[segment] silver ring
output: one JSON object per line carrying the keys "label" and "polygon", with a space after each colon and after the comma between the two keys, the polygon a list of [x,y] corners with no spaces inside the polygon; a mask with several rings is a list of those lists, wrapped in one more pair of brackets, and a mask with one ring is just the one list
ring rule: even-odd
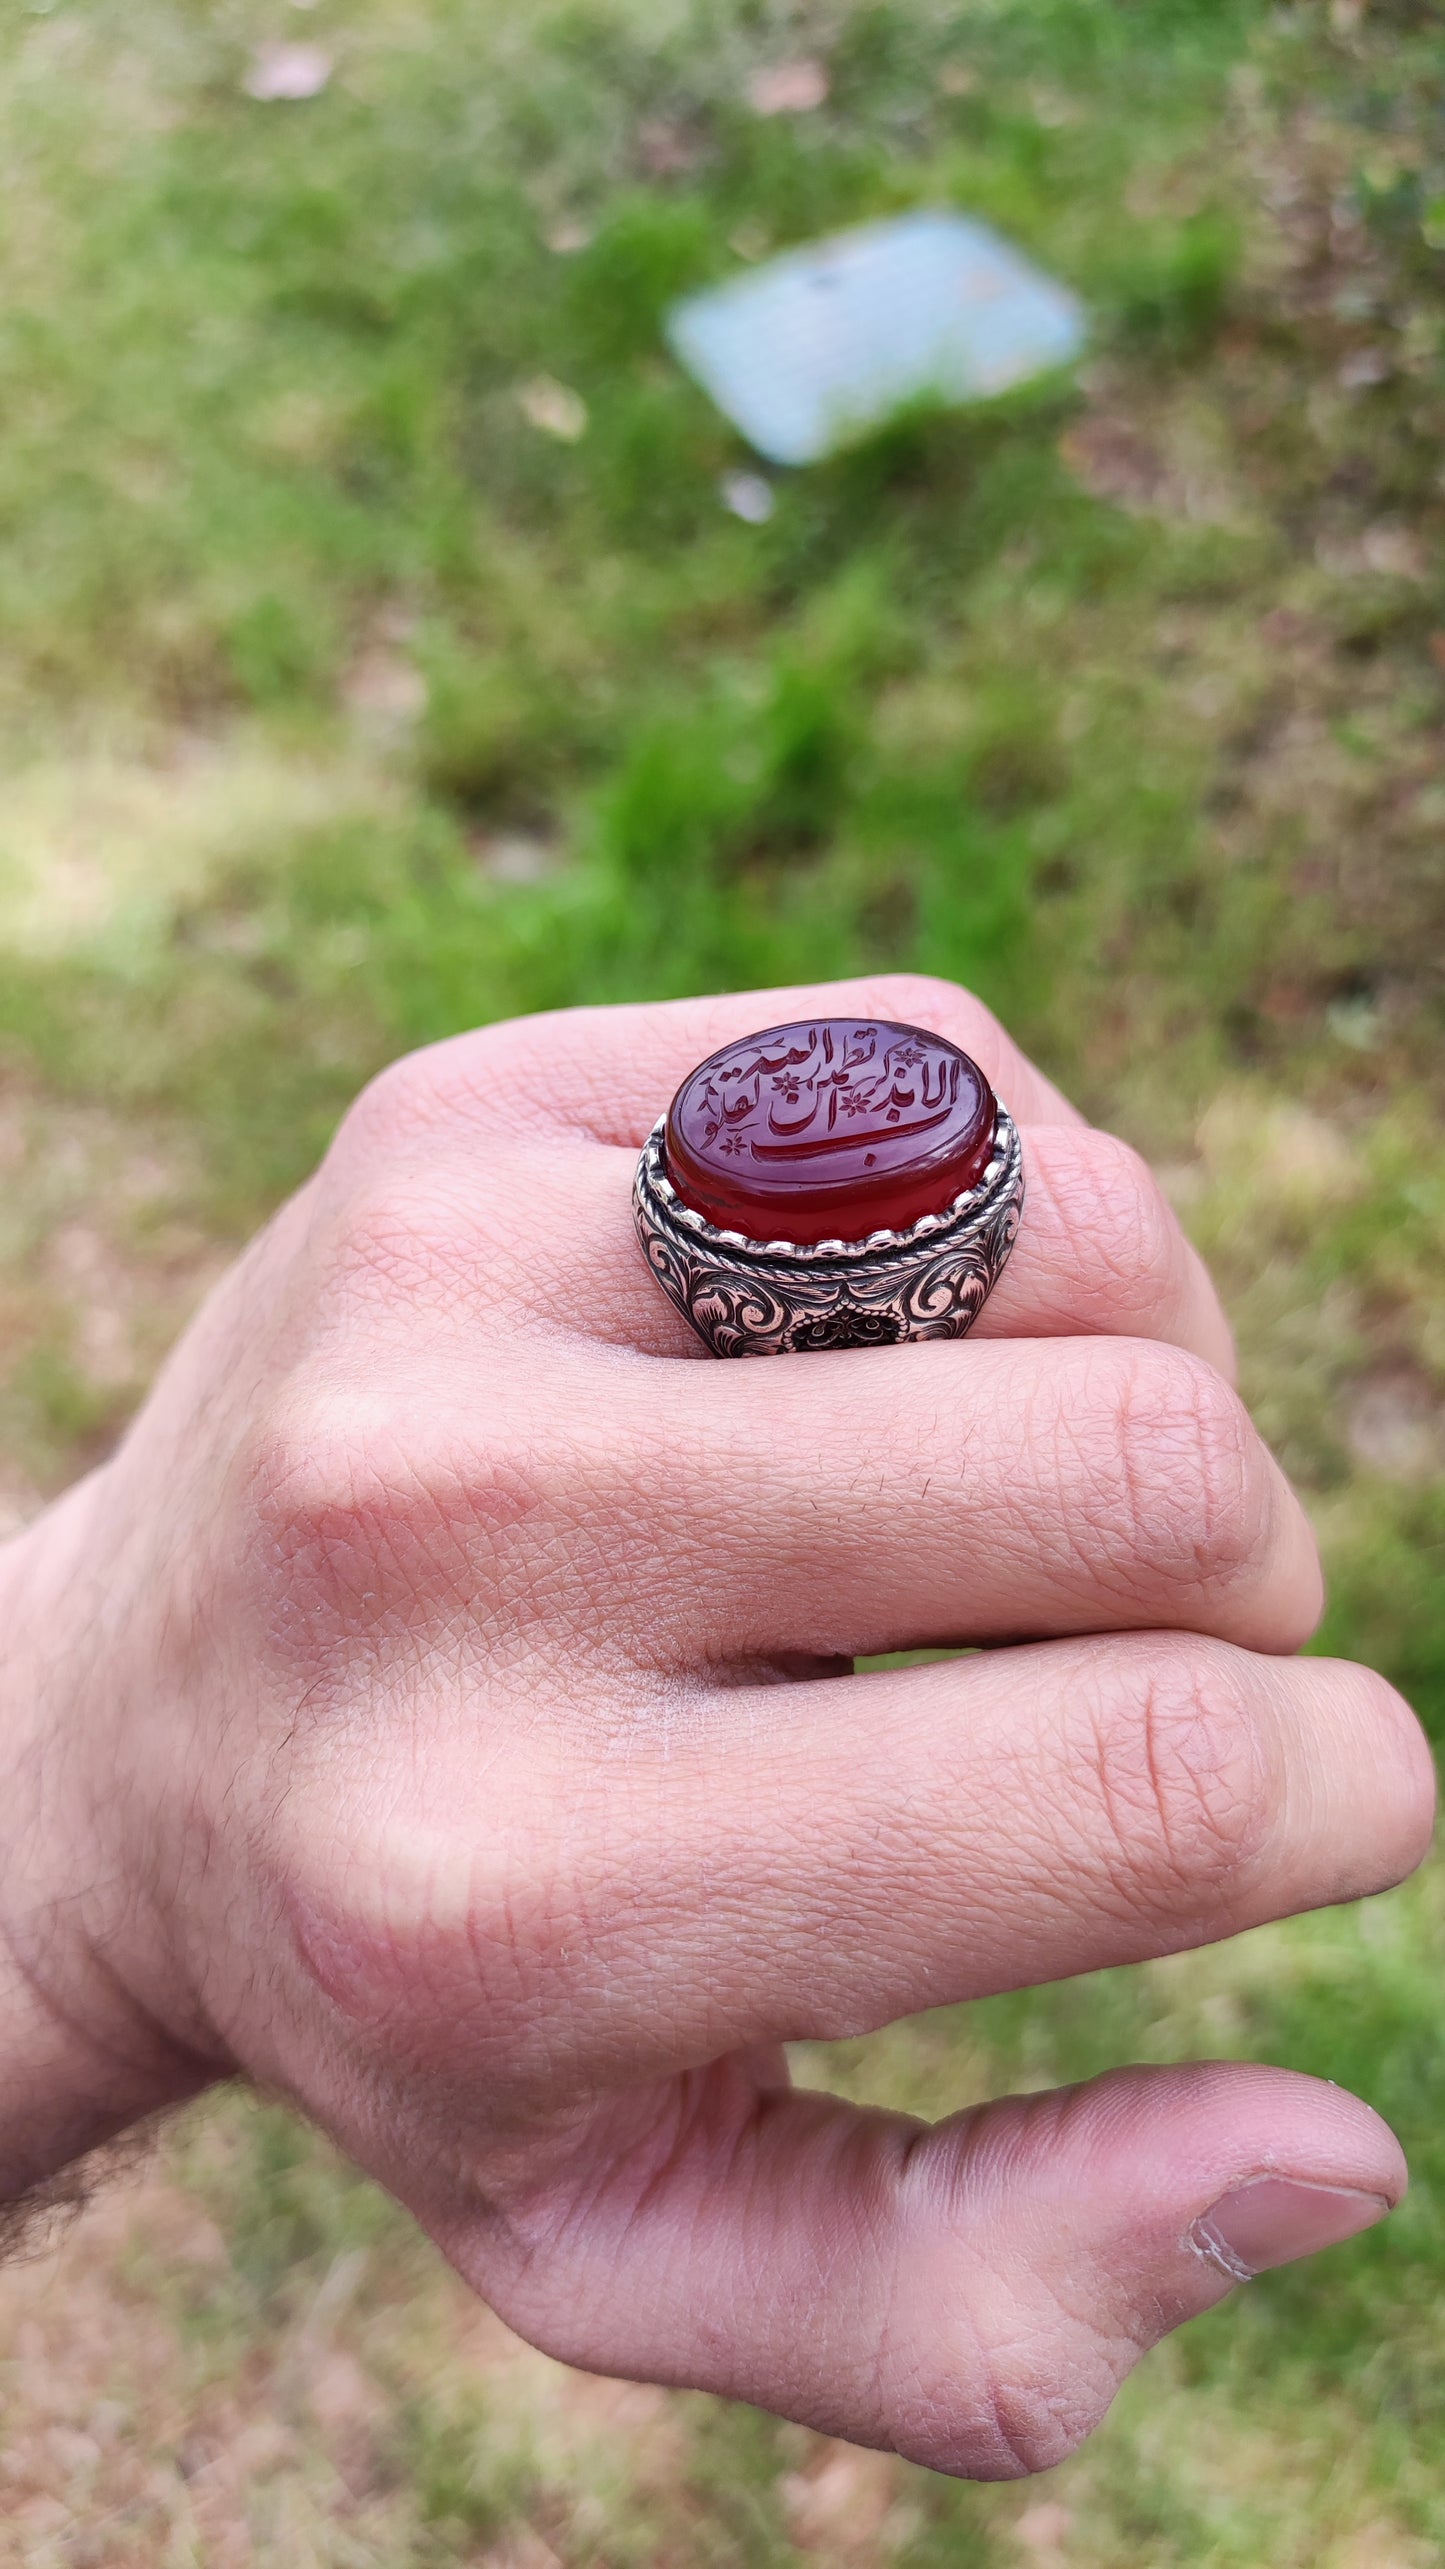
{"label": "silver ring", "polygon": [[977,1182],[941,1213],[924,1215],[907,1231],[878,1230],[861,1241],[825,1240],[812,1247],[779,1239],[762,1243],[717,1227],[679,1197],[668,1175],[664,1150],[665,1116],[652,1128],[638,1165],[632,1199],[640,1245],[657,1282],[715,1356],[761,1355],[961,1337],[969,1331],[1008,1258],[1019,1225],[1024,1193],[1020,1136],[1004,1106],[997,1105],[990,1156]]}

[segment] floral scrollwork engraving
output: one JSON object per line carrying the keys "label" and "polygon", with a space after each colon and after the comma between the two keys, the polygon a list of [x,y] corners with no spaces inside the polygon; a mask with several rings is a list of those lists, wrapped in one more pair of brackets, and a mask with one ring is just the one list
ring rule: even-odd
{"label": "floral scrollwork engraving", "polygon": [[685,1217],[667,1179],[660,1122],[642,1152],[634,1189],[634,1217],[643,1250],[658,1284],[711,1350],[720,1357],[800,1352],[963,1336],[972,1327],[1012,1248],[1024,1200],[1021,1154],[1016,1127],[1000,1105],[988,1177],[950,1214],[876,1246],[865,1243],[784,1248],[727,1237],[704,1221]]}

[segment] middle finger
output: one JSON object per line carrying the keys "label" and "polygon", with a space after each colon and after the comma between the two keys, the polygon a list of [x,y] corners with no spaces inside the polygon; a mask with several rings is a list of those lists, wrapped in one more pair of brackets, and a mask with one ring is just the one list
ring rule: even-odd
{"label": "middle finger", "polygon": [[1428,1747],[1406,1707],[1381,1678],[1341,1662],[1263,1658],[1190,1633],[1069,1639],[826,1683],[691,1691],[587,1739],[541,1732],[479,1770],[475,1721],[427,1723],[424,1761],[411,1741],[379,1734],[368,1754],[388,1787],[375,1806],[348,1796],[327,1836],[328,1876],[345,1889],[340,1911],[321,1903],[314,1949],[350,2011],[382,2019],[413,2061],[473,2075],[501,2045],[511,2078],[532,2063],[546,2086],[647,2077],[747,2045],[853,2033],[908,2012],[1209,1943],[1279,1916],[1380,1891],[1418,1864],[1430,1835],[1433,1773]]}
{"label": "middle finger", "polygon": [[[975,1324],[975,1337],[1046,1337],[1097,1333],[1165,1339],[1190,1349],[1233,1376],[1232,1336],[1210,1279],[1147,1165],[1117,1137],[1079,1124],[1022,1127],[1025,1190],[1022,1218],[1012,1254]],[[629,1208],[635,1154],[565,1138],[530,1144],[527,1162],[488,1171],[486,1188],[470,1187],[473,1202],[496,1201],[506,1192],[530,1213],[542,1186],[551,1201],[567,1205],[567,1274],[559,1278],[554,1261],[537,1258],[529,1227],[512,1272],[513,1291],[550,1328],[562,1314],[589,1338],[635,1345],[653,1353],[698,1356],[700,1344],[660,1290],[638,1251]],[[588,1278],[585,1301],[575,1293],[578,1272]],[[489,1236],[487,1258],[495,1266],[495,1245]]]}
{"label": "middle finger", "polygon": [[647,1416],[632,1423],[640,1543],[632,1578],[662,1581],[663,1601],[651,1598],[681,1659],[714,1663],[784,1652],[848,1654],[1147,1626],[1182,1626],[1269,1652],[1297,1649],[1318,1620],[1322,1596],[1317,1550],[1303,1511],[1234,1394],[1209,1364],[1161,1343],[1104,1338],[971,1343],[812,1354],[802,1361],[649,1368]]}

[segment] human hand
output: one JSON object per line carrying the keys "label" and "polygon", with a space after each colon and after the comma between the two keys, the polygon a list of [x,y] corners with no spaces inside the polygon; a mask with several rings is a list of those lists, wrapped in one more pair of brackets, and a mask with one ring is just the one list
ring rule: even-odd
{"label": "human hand", "polygon": [[[1249,2273],[1361,2228],[1404,2190],[1399,2147],[1367,2107],[1316,2081],[1247,2064],[1136,2071],[924,2125],[789,2089],[782,2043],[854,2033],[915,2009],[1163,1953],[1392,1883],[1420,1858],[1431,1822],[1431,1763],[1410,1714],[1382,1679],[1345,1664],[1292,1659],[1321,1603],[1306,1520],[1224,1380],[1230,1341],[1210,1287],[1140,1162],[1077,1118],[975,1002],[945,983],[888,981],[518,1021],[396,1064],[354,1106],[321,1170],[217,1289],[115,1458],[2,1556],[17,1731],[3,1905],[12,1963],[9,2030],[33,2074],[0,2119],[0,2164],[12,2187],[150,2107],[236,2069],[293,2098],[409,2206],[479,2292],[526,2337],[582,2366],[719,2390],[955,2472],[1002,2477],[1058,2461],[1095,2422],[1142,2349]],[[1014,1255],[970,1340],[722,1365],[705,1359],[639,1259],[628,1210],[635,1151],[685,1070],[731,1036],[824,1007],[929,1024],[976,1055],[1022,1127],[1029,1196]],[[853,1677],[851,1654],[1005,1641],[969,1659]]]}

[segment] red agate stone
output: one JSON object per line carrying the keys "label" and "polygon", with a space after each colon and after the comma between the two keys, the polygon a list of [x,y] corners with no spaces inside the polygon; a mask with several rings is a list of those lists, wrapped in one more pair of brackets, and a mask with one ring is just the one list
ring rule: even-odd
{"label": "red agate stone", "polygon": [[905,1230],[927,1213],[941,1213],[980,1176],[991,1154],[997,1100],[982,1072],[966,1054],[934,1033],[887,1021],[845,1018],[805,1021],[767,1030],[722,1048],[690,1074],[671,1103],[664,1134],[668,1173],[681,1200],[717,1226],[759,1241],[785,1239],[805,1246],[833,1238],[855,1242],[880,1229]]}

